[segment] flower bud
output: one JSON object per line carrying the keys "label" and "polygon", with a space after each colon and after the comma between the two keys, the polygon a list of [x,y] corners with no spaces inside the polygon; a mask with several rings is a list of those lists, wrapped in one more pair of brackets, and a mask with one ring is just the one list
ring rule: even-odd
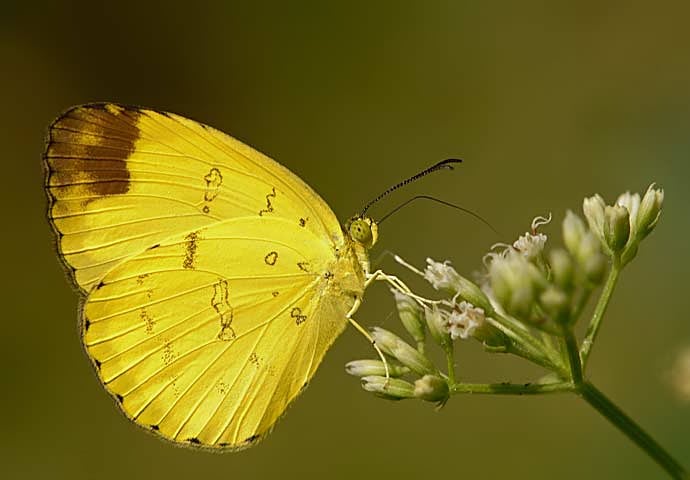
{"label": "flower bud", "polygon": [[459,275],[455,269],[447,262],[442,263],[437,262],[430,258],[427,258],[427,267],[424,272],[424,278],[431,283],[434,288],[438,290],[444,290],[452,295],[457,295],[463,299],[473,304],[482,308],[487,312],[494,312],[489,300],[479,286],[467,279]]}
{"label": "flower bud", "polygon": [[588,280],[594,284],[599,284],[603,279],[607,265],[606,257],[601,252],[601,242],[589,231],[583,238],[580,246],[580,250],[577,259]]}
{"label": "flower bud", "polygon": [[481,342],[486,350],[493,353],[506,352],[511,342],[509,338],[501,331],[488,322],[485,322],[477,327],[472,336],[478,341]]}
{"label": "flower bud", "polygon": [[539,291],[545,287],[546,281],[541,271],[524,257],[518,253],[511,250],[503,257],[495,257],[489,266],[489,278],[492,290],[496,298],[506,311],[519,317],[526,317],[531,310],[535,299]]}
{"label": "flower bud", "polygon": [[600,195],[596,194],[595,195],[584,199],[583,204],[583,212],[588,222],[590,229],[604,245],[606,243],[603,232],[605,203],[603,199]]}
{"label": "flower bud", "polygon": [[437,375],[425,375],[414,382],[414,397],[427,401],[434,402],[445,402],[449,396],[449,389],[447,381]]}
{"label": "flower bud", "polygon": [[604,236],[607,245],[612,252],[619,253],[623,250],[629,239],[631,231],[630,223],[631,215],[627,208],[618,204],[611,206],[605,206]]}
{"label": "flower bud", "polygon": [[566,291],[572,290],[574,278],[574,270],[573,261],[570,255],[563,249],[554,249],[549,254],[549,261],[554,282],[557,286]]}
{"label": "flower bud", "polygon": [[387,378],[384,376],[366,376],[361,379],[363,389],[384,398],[392,400],[399,400],[409,398],[413,398],[415,389],[414,385],[404,380],[393,378]]}
{"label": "flower bud", "polygon": [[513,290],[512,295],[509,301],[505,306],[506,310],[507,311],[516,316],[522,318],[529,318],[536,295],[535,290],[532,285],[526,284],[518,286]]}
{"label": "flower bud", "polygon": [[[349,361],[345,366],[346,372],[351,375],[360,377],[371,376],[386,376],[386,369],[384,364],[381,360],[367,359]],[[397,377],[410,372],[408,368],[393,362],[387,362],[390,377]]]}
{"label": "flower bud", "polygon": [[394,289],[391,289],[395,299],[396,305],[401,322],[405,328],[410,334],[416,342],[423,342],[425,338],[425,330],[422,316],[423,312],[421,308],[414,299]]}
{"label": "flower bud", "polygon": [[583,221],[579,216],[568,210],[562,225],[564,243],[569,252],[576,257],[580,247],[581,238],[586,234],[586,228]]}
{"label": "flower bud", "polygon": [[545,289],[540,296],[540,303],[545,312],[555,321],[559,323],[567,323],[569,319],[570,309],[569,297],[560,289],[552,285]]}
{"label": "flower bud", "polygon": [[385,353],[395,358],[416,373],[422,375],[436,371],[430,360],[396,335],[384,329],[375,326],[371,333],[373,339],[378,347]]}
{"label": "flower bud", "polygon": [[637,193],[632,194],[629,192],[625,192],[619,196],[615,204],[624,207],[628,212],[630,227],[630,232],[629,237],[634,239],[637,234],[636,218],[637,220],[640,204],[640,195]]}
{"label": "flower bud", "polygon": [[425,316],[428,328],[431,335],[435,342],[445,349],[451,345],[451,339],[449,331],[447,318],[443,314],[443,312],[434,305],[432,308],[425,308]]}
{"label": "flower bud", "polygon": [[640,240],[648,235],[655,227],[659,219],[664,199],[664,190],[656,188],[653,182],[647,190],[641,202],[635,222],[636,226],[637,234]]}

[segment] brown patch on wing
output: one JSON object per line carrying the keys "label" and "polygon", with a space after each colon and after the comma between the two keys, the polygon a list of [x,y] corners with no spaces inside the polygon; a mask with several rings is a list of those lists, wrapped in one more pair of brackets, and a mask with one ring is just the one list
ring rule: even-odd
{"label": "brown patch on wing", "polygon": [[139,130],[136,125],[141,114],[138,109],[111,104],[91,104],[72,108],[59,117],[50,127],[48,144],[45,156],[49,171],[48,187],[57,199],[75,197],[99,197],[126,193],[129,189],[130,181],[130,174],[127,167],[127,160],[132,153],[139,135]]}

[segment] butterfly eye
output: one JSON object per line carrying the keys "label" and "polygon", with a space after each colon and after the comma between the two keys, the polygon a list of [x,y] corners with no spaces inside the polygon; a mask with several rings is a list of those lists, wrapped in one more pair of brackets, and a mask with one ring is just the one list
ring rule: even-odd
{"label": "butterfly eye", "polygon": [[371,245],[373,242],[373,237],[371,227],[367,221],[363,219],[356,219],[351,223],[349,228],[349,232],[352,238],[356,241],[364,245]]}

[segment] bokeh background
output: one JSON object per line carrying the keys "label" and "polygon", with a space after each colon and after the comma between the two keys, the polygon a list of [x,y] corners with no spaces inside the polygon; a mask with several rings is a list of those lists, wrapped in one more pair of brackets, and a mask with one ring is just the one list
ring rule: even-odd
{"label": "bokeh background", "polygon": [[[473,272],[491,243],[515,239],[537,214],[553,212],[557,221],[544,231],[557,243],[564,210],[580,208],[582,197],[598,191],[610,201],[623,190],[644,190],[651,181],[660,182],[667,194],[662,222],[623,276],[590,364],[589,377],[686,465],[690,467],[690,404],[677,394],[671,371],[678,355],[690,346],[688,309],[690,172],[690,3],[661,1],[593,2],[179,2],[4,2],[0,16],[2,188],[3,291],[0,474],[5,478],[133,479],[156,478],[434,478],[664,478],[662,470],[581,400],[570,396],[526,397],[455,396],[441,412],[422,402],[389,403],[367,394],[342,370],[346,360],[374,356],[364,339],[350,328],[335,345],[309,388],[265,442],[245,452],[217,455],[177,448],[153,438],[126,421],[100,386],[81,348],[76,327],[78,301],[57,260],[45,214],[41,158],[46,127],[64,108],[83,102],[110,100],[177,112],[220,128],[277,159],[312,185],[344,220],[387,186],[443,158],[456,155],[467,160],[456,172],[429,177],[373,208],[376,217],[416,193],[432,194],[480,213],[504,234],[501,238],[470,217],[437,205],[416,203],[385,222],[374,258],[389,249],[420,265],[427,256],[452,260],[461,272]],[[484,354],[477,344],[459,345],[459,375],[470,381],[528,380],[540,372],[514,359]],[[358,317],[362,324],[397,328],[390,296],[381,284],[371,289]],[[410,279],[385,255],[379,265]]]}

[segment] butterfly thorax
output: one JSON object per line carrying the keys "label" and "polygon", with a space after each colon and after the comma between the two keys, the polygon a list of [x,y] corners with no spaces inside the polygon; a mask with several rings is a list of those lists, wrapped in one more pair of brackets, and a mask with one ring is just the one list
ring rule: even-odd
{"label": "butterfly thorax", "polygon": [[[345,293],[348,297],[355,298],[360,298],[363,293],[368,265],[368,260],[366,252],[361,250],[357,244],[348,237],[345,237],[345,242],[343,246],[337,249],[335,259],[329,267],[325,275],[328,290],[339,290],[332,293]],[[362,264],[363,260],[366,264]]]}

